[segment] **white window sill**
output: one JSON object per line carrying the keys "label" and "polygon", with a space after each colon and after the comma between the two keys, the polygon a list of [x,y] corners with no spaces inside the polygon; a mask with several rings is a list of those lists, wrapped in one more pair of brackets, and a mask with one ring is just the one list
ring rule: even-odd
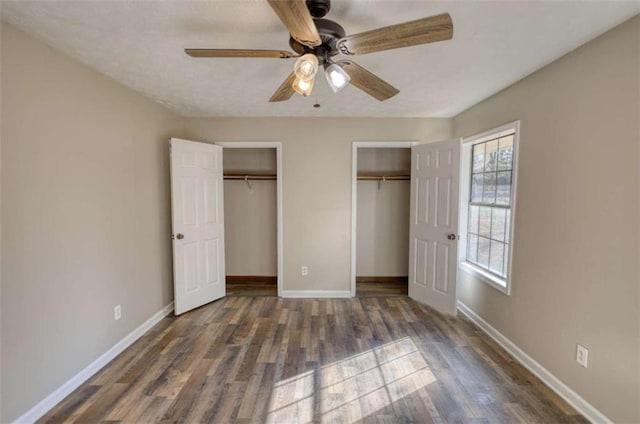
{"label": "white window sill", "polygon": [[464,272],[493,287],[501,292],[506,295],[510,295],[510,286],[508,282],[493,275],[470,263],[462,260],[459,264],[459,270]]}

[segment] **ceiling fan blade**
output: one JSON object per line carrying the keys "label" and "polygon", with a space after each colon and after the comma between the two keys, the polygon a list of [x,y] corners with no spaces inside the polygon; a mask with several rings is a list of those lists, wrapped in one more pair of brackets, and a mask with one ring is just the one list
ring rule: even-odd
{"label": "ceiling fan blade", "polygon": [[269,4],[286,27],[293,38],[302,44],[311,47],[319,46],[322,42],[316,27],[306,5],[305,0],[267,0]]}
{"label": "ceiling fan blade", "polygon": [[292,72],[276,91],[269,100],[269,102],[277,102],[289,100],[295,92],[292,85],[296,78],[295,73]]}
{"label": "ceiling fan blade", "polygon": [[185,49],[185,53],[190,56],[200,58],[278,58],[285,59],[295,57],[293,53],[288,51],[272,50],[237,49]]}
{"label": "ceiling fan blade", "polygon": [[349,60],[344,60],[338,62],[351,78],[350,83],[380,101],[386,100],[394,96],[400,91],[361,66]]}
{"label": "ceiling fan blade", "polygon": [[439,15],[385,27],[345,37],[338,41],[338,48],[342,54],[351,55],[358,55],[428,43],[451,39],[453,35],[453,24],[449,13]]}

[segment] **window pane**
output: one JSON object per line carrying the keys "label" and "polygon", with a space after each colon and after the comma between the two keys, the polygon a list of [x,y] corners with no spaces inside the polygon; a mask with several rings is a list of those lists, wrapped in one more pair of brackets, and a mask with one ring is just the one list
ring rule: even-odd
{"label": "window pane", "polygon": [[511,136],[504,137],[499,140],[498,165],[498,170],[512,170],[513,144],[513,135],[509,135]]}
{"label": "window pane", "polygon": [[480,143],[482,144],[477,144],[473,146],[473,159],[472,172],[475,173],[479,172],[483,172],[484,166],[484,159],[485,143]]}
{"label": "window pane", "polygon": [[504,246],[504,244],[496,241],[492,240],[490,250],[490,262],[489,269],[493,272],[499,275],[503,275]]}
{"label": "window pane", "polygon": [[466,145],[467,154],[471,153],[471,165],[471,172],[468,176],[470,186],[465,188],[469,193],[469,204],[465,205],[468,209],[466,239],[466,261],[502,278],[508,278],[511,243],[512,196],[515,196],[514,177],[515,158],[516,128],[501,132],[485,138],[481,143]]}
{"label": "window pane", "polygon": [[506,172],[498,172],[496,182],[497,187],[496,194],[496,199],[495,203],[501,205],[510,205],[511,183],[511,170]]}
{"label": "window pane", "polygon": [[478,238],[476,235],[469,234],[468,236],[467,255],[467,260],[476,264],[477,260]]}
{"label": "window pane", "polygon": [[475,206],[471,205],[469,211],[469,215],[468,232],[478,234],[479,207]]}
{"label": "window pane", "polygon": [[509,262],[509,245],[505,245],[504,253],[503,268],[503,274],[505,278],[508,278]]}
{"label": "window pane", "polygon": [[498,139],[487,142],[485,148],[485,166],[484,168],[485,172],[496,171],[497,169],[497,161]]}
{"label": "window pane", "polygon": [[500,208],[492,208],[491,239],[496,240],[503,242],[505,241],[505,229],[506,209]]}
{"label": "window pane", "polygon": [[506,213],[505,232],[505,240],[506,244],[511,242],[510,238],[511,218],[511,211],[509,208]]}
{"label": "window pane", "polygon": [[483,184],[484,178],[483,174],[477,174],[472,177],[471,200],[472,203],[481,203],[483,196]]}
{"label": "window pane", "polygon": [[484,173],[484,184],[483,197],[482,202],[488,204],[494,204],[496,200],[496,180],[497,178],[496,173]]}
{"label": "window pane", "polygon": [[480,207],[479,216],[479,225],[478,234],[482,236],[488,237],[490,236],[491,222],[491,207]]}
{"label": "window pane", "polygon": [[488,268],[489,263],[490,247],[490,240],[483,237],[479,237],[478,242],[478,249],[477,264],[486,268]]}

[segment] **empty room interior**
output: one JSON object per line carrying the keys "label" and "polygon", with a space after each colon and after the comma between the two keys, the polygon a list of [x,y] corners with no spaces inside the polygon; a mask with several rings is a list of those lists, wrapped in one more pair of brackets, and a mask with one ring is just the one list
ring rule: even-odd
{"label": "empty room interior", "polygon": [[247,0],[97,1],[1,1],[0,76],[0,423],[188,422],[193,423],[445,423],[640,423],[640,4],[636,1],[567,1]]}

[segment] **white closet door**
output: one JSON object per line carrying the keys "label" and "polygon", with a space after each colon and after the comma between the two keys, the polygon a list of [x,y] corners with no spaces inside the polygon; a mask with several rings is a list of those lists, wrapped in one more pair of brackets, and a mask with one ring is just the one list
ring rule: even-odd
{"label": "white closet door", "polygon": [[225,262],[222,147],[214,145],[172,138],[170,142],[171,150],[171,194],[173,242],[174,287],[175,314],[178,315],[225,296]]}
{"label": "white closet door", "polygon": [[456,311],[457,232],[458,228],[458,192],[461,140],[456,140],[425,144],[412,147],[409,271],[409,297],[433,307],[440,312],[454,315]]}

